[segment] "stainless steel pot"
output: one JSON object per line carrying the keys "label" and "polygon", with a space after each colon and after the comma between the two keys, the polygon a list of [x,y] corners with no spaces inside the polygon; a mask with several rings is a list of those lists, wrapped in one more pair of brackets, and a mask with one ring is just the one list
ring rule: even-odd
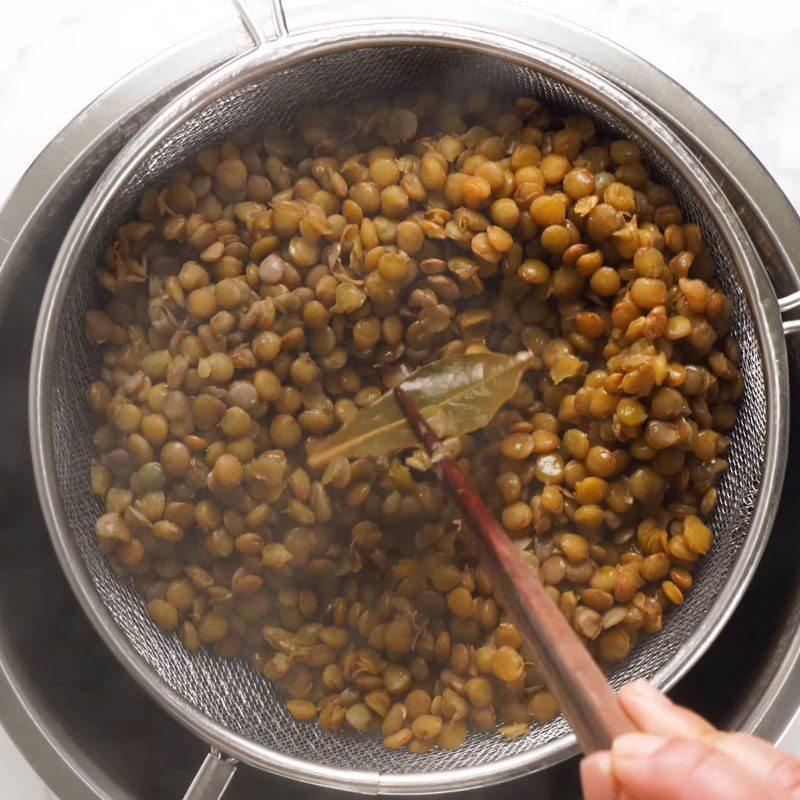
{"label": "stainless steel pot", "polygon": [[[104,166],[103,149],[112,154],[116,145],[127,137],[125,132],[136,125],[137,112],[145,115],[168,95],[167,91],[151,98],[152,106],[143,98],[142,104],[129,110],[119,127],[110,135],[100,134],[95,141],[101,146],[92,150],[88,147],[70,167],[59,165],[56,174],[63,174],[62,181],[57,185],[60,190],[58,198],[52,192],[40,197],[37,192],[28,197],[29,209],[38,204],[40,211],[35,222],[23,223],[18,231],[11,232],[15,213],[18,220],[25,220],[25,186],[30,187],[37,174],[36,166],[16,193],[0,218],[0,224],[9,226],[9,235],[4,236],[12,243],[0,273],[0,296],[8,299],[10,312],[2,324],[15,323],[18,328],[26,328],[25,310],[12,298],[29,295],[37,290],[36,278],[43,279],[44,274],[31,275],[33,247],[57,247],[76,205],[82,198],[83,189],[90,185],[99,170]],[[628,84],[625,88],[634,94],[647,95],[666,117],[666,121],[685,131],[702,128],[706,133],[707,141],[729,141],[735,151],[715,150],[722,160],[728,161],[733,151],[738,157],[743,147],[722,124],[701,107],[694,108],[683,100],[685,94],[678,90],[663,77],[637,60],[590,36],[561,23],[534,15],[517,8],[509,7],[508,14],[503,16],[500,30],[497,21],[501,15],[492,13],[493,24],[488,24],[480,18],[487,13],[481,7],[466,10],[477,15],[474,20],[466,20],[485,29],[492,28],[505,35],[528,28],[535,33],[531,38],[552,48],[554,44],[561,50],[574,53],[581,59],[610,75],[619,74],[636,75],[638,81],[649,76],[654,85],[650,87],[645,80],[641,87]],[[760,166],[745,151],[738,160],[751,169],[743,169],[734,175],[722,167],[711,154],[699,149],[700,153],[710,168],[717,171],[734,198],[739,194],[739,205],[745,204],[751,228],[759,228],[759,239],[756,243],[769,258],[771,273],[779,294],[788,293],[799,285],[797,273],[784,254],[792,250],[793,243],[783,236],[793,232],[792,223],[797,221],[783,197]],[[35,592],[30,596],[30,588],[17,582],[13,585],[18,597],[28,589],[26,608],[40,598]],[[365,16],[374,17],[374,9],[366,10],[364,4],[356,3],[348,10],[361,12]],[[543,793],[552,779],[549,771],[545,774],[534,779],[540,781]],[[132,81],[126,88],[131,96],[136,96],[136,89],[145,85],[140,81]],[[251,17],[250,30],[256,32],[260,31],[258,20]],[[756,719],[751,713],[742,724],[749,727],[756,723]],[[28,625],[46,620],[45,607],[40,618],[28,621]],[[28,661],[25,667],[35,674],[38,665]],[[768,680],[781,680],[780,673],[772,672]],[[163,68],[149,73],[163,79]],[[34,589],[51,585],[40,579]],[[96,105],[98,116],[104,107],[102,99]],[[47,263],[53,252],[47,253],[39,264]],[[749,201],[753,196],[758,196],[761,206]],[[458,12],[463,25],[465,11],[462,7]],[[121,708],[126,704],[115,697],[114,702]],[[238,791],[238,781],[231,791],[236,798]],[[118,792],[109,795],[99,794],[94,796],[126,796]],[[76,135],[74,125],[64,133]],[[0,602],[13,602],[13,597],[3,597]],[[21,566],[15,573],[18,577],[25,573]],[[189,45],[183,54],[193,53],[194,49]],[[32,556],[29,567],[39,564]],[[25,509],[31,501],[25,495],[24,501]],[[692,116],[686,117],[686,108],[692,109]],[[77,133],[93,135],[85,128]],[[97,762],[110,770],[101,759],[100,754]],[[154,730],[151,738],[157,742],[158,736]],[[295,31],[294,20],[290,18],[290,27]],[[35,653],[25,651],[31,658],[36,659]],[[326,26],[326,35],[331,36],[331,28]],[[34,519],[35,509],[31,507],[31,519]],[[59,622],[57,617],[50,620],[50,624]],[[82,176],[88,179],[83,182],[76,180]],[[404,24],[411,26],[415,21],[409,20]],[[41,647],[42,657],[48,649]],[[61,585],[55,575],[52,581]],[[75,690],[66,687],[65,694]],[[20,515],[15,524],[25,519]],[[20,680],[12,670],[9,674]],[[105,708],[110,714],[117,710]],[[706,657],[698,669],[702,670]],[[93,637],[88,636],[86,641],[93,641]],[[150,793],[161,797],[161,792]],[[780,528],[772,535],[774,540]],[[81,737],[87,732],[81,728]],[[128,776],[132,783],[137,779]],[[155,754],[148,752],[148,759]],[[766,674],[759,670],[758,676]],[[34,556],[42,557],[39,551]],[[141,74],[148,74],[145,68]],[[63,708],[57,712],[63,715]],[[220,42],[218,35],[214,41]],[[320,14],[328,9],[322,8]],[[316,21],[324,19],[321,15]],[[51,148],[42,157],[47,156]],[[52,664],[52,657],[47,661]]]}

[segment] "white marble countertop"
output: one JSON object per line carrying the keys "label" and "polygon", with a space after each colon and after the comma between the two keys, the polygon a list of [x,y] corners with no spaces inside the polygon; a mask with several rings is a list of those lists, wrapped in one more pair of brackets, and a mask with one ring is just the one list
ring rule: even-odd
{"label": "white marble countertop", "polygon": [[[795,124],[800,128],[800,6],[789,0],[763,0],[755,6],[750,0],[672,0],[668,3],[649,0],[574,0],[562,6],[541,0],[528,0],[528,5],[548,11],[564,7],[564,15],[634,51],[676,79],[716,112],[745,142],[773,174],[795,207],[800,209],[800,147],[794,142]],[[134,3],[115,0],[30,0],[6,4],[3,9],[4,45],[0,52],[0,205],[34,157],[67,122],[105,88],[139,64],[174,43],[231,16],[227,0],[138,0]],[[0,775],[4,776],[2,796],[14,800],[57,800],[45,788],[0,728]],[[800,756],[800,725],[795,724],[782,745]],[[287,6],[304,4],[310,0],[286,0]]]}

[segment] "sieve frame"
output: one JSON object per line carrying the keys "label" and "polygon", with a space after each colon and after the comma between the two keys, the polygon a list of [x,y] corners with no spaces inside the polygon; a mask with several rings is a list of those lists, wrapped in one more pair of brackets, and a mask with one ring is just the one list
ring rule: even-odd
{"label": "sieve frame", "polygon": [[554,51],[534,43],[465,26],[433,24],[415,19],[365,25],[333,26],[323,34],[318,31],[290,35],[275,43],[267,43],[223,66],[182,94],[149,122],[120,153],[87,198],[64,241],[44,297],[35,343],[31,379],[31,435],[36,479],[51,538],[68,579],[93,624],[123,665],[167,711],[213,746],[256,767],[319,785],[366,792],[398,793],[442,792],[481,786],[541,769],[574,753],[574,737],[566,736],[529,752],[486,765],[447,771],[398,775],[324,767],[256,746],[208,719],[164,683],[134,649],[97,596],[93,584],[69,532],[55,475],[49,417],[51,395],[47,388],[63,302],[59,287],[81,263],[76,259],[86,233],[91,230],[117,188],[124,184],[136,165],[160,139],[207,104],[243,84],[305,60],[346,49],[390,45],[427,45],[459,48],[511,60],[571,85],[673,156],[683,151],[683,164],[673,164],[699,198],[725,238],[751,308],[762,312],[752,316],[764,365],[770,432],[765,447],[764,478],[751,521],[750,531],[724,587],[702,621],[672,658],[653,678],[658,685],[668,689],[700,657],[735,607],[766,543],[777,506],[770,501],[780,487],[785,466],[788,392],[786,352],[777,300],[766,272],[725,196],[677,138],[642,105],[610,82]]}

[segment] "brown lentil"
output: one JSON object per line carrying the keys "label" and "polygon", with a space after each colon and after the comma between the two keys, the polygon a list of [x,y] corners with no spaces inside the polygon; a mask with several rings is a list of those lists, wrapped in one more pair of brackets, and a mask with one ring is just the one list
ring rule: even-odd
{"label": "brown lentil", "polygon": [[542,724],[558,713],[554,701],[520,651],[521,643],[450,504],[430,474],[402,453],[367,459],[337,459],[318,472],[305,466],[306,446],[350,419],[418,365],[464,350],[531,351],[534,364],[516,395],[486,428],[460,439],[461,457],[558,606],[603,663],[626,657],[636,636],[659,631],[664,610],[691,590],[693,565],[712,547],[712,531],[702,519],[712,511],[741,386],[737,348],[729,335],[730,303],[721,292],[698,226],[686,224],[668,189],[655,183],[634,142],[604,140],[589,118],[559,118],[525,99],[507,108],[480,89],[462,107],[427,96],[397,107],[364,104],[346,120],[330,108],[299,113],[296,143],[273,131],[205,149],[163,194],[149,189],[133,224],[122,224],[104,258],[112,296],[107,308],[87,313],[85,334],[101,349],[101,371],[86,393],[95,426],[91,490],[106,506],[94,529],[104,552],[132,577],[154,620],[194,650],[209,644],[226,658],[247,650],[260,671],[287,691],[289,713],[331,729],[378,730],[389,748],[457,748],[471,728],[523,735],[531,718]]}

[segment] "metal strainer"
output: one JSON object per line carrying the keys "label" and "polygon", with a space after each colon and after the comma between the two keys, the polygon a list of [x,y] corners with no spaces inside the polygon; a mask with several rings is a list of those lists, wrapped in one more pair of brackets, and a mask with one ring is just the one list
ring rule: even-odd
{"label": "metal strainer", "polygon": [[696,661],[725,622],[745,588],[767,540],[783,479],[788,419],[787,362],[779,304],[763,267],[731,204],[694,155],[657,117],[608,79],[540,45],[451,24],[406,21],[330,27],[323,33],[287,34],[280,6],[271,8],[278,41],[267,41],[256,16],[244,11],[257,46],[189,88],[148,123],[111,164],[81,208],[61,248],[41,308],[31,376],[31,436],[39,492],[54,544],[69,580],[95,626],[124,665],[164,707],[211,746],[212,752],[186,797],[220,798],[238,761],[314,784],[373,793],[433,793],[486,785],[546,767],[574,753],[574,740],[561,717],[512,742],[496,735],[472,733],[462,748],[416,756],[384,749],[378,740],[331,733],[292,718],[276,691],[245,662],[224,660],[207,652],[189,653],[176,636],[166,634],[152,623],[132,586],[121,581],[96,547],[93,525],[101,508],[87,485],[92,453],[90,418],[84,410],[84,389],[98,370],[97,354],[83,336],[84,314],[101,300],[93,272],[115,227],[131,212],[145,188],[160,181],[199,150],[240,129],[271,123],[290,128],[296,109],[317,102],[342,105],[364,95],[390,96],[398,91],[431,87],[442,93],[480,84],[510,95],[532,95],[562,110],[589,114],[611,134],[636,140],[657,176],[675,191],[688,218],[701,226],[718,265],[720,278],[733,302],[733,332],[741,347],[745,390],[713,521],[715,547],[701,564],[686,602],[668,616],[662,633],[644,640],[609,676],[614,686],[645,676],[663,688],[672,685]]}

